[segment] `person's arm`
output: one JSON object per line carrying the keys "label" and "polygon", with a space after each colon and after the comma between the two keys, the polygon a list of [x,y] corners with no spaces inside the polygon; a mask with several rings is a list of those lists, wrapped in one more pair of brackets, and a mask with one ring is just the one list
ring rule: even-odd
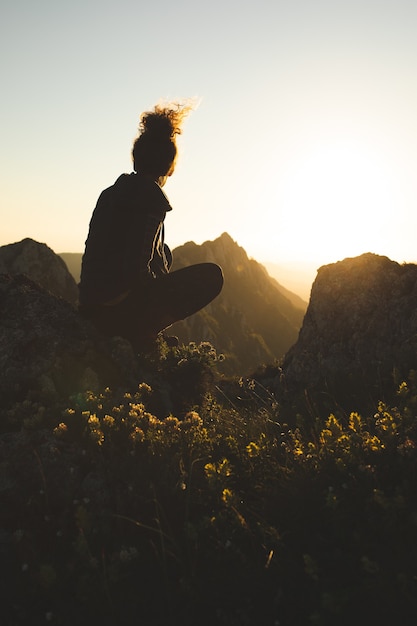
{"label": "person's arm", "polygon": [[145,280],[150,277],[154,278],[155,276],[151,268],[151,263],[155,253],[159,238],[160,228],[161,230],[162,222],[160,215],[149,214],[144,225],[141,249],[139,250],[138,263],[138,272],[139,280]]}
{"label": "person's arm", "polygon": [[149,183],[141,179],[131,210],[131,221],[127,235],[127,246],[125,260],[126,275],[130,277],[129,281],[131,285],[154,279],[154,275],[150,266],[158,241],[160,232],[167,210],[172,210],[165,195],[157,184],[153,182]]}

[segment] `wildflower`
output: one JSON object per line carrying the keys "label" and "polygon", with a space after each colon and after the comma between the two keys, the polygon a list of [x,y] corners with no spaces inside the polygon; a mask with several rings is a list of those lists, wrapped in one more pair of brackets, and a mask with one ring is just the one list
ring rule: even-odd
{"label": "wildflower", "polygon": [[143,403],[131,403],[130,406],[129,417],[138,417],[142,415],[144,411],[145,408]]}
{"label": "wildflower", "polygon": [[354,412],[353,411],[350,415],[349,420],[349,428],[353,431],[357,433],[360,433],[362,429],[362,421],[361,417],[358,413]]}
{"label": "wildflower", "polygon": [[406,382],[403,381],[399,386],[397,393],[398,396],[402,397],[406,397],[408,393],[409,390]]}
{"label": "wildflower", "polygon": [[326,426],[327,428],[331,433],[333,437],[338,438],[342,435],[343,431],[341,424],[333,414],[331,414],[327,420],[326,422]]}
{"label": "wildflower", "polygon": [[231,504],[232,504],[234,499],[234,495],[232,491],[230,489],[224,488],[222,494],[222,500],[226,505]]}
{"label": "wildflower", "polygon": [[143,442],[145,438],[145,434],[143,430],[139,427],[135,427],[133,431],[130,434],[130,439],[135,443],[139,443]]}
{"label": "wildflower", "polygon": [[364,437],[363,445],[364,449],[373,452],[377,452],[383,449],[384,449],[385,446],[377,436],[372,436],[367,433],[367,437],[365,439]]}
{"label": "wildflower", "polygon": [[216,469],[216,465],[213,463],[207,463],[204,468],[205,473],[207,478],[211,479],[210,478],[216,475],[217,470]]}
{"label": "wildflower", "polygon": [[100,446],[102,445],[105,439],[103,432],[99,429],[94,429],[90,431],[90,437],[93,442]]}
{"label": "wildflower", "polygon": [[165,418],[164,423],[167,428],[174,429],[178,429],[179,423],[179,419],[173,416],[167,416],[169,417]]}
{"label": "wildflower", "polygon": [[247,451],[249,457],[252,458],[258,456],[260,451],[260,446],[254,442],[250,442],[246,447],[246,451]]}
{"label": "wildflower", "polygon": [[65,423],[61,422],[53,431],[53,434],[58,437],[61,437],[67,433],[68,429],[67,425]]}
{"label": "wildflower", "polygon": [[217,471],[221,476],[226,477],[230,476],[232,473],[232,469],[229,462],[225,457],[218,465],[217,467]]}
{"label": "wildflower", "polygon": [[224,459],[218,463],[207,463],[204,468],[205,474],[208,481],[210,487],[214,488],[218,485],[222,485],[223,481],[227,478],[232,475],[232,469],[228,459]]}
{"label": "wildflower", "polygon": [[200,426],[204,423],[202,419],[196,411],[189,411],[185,416],[185,420],[189,421],[192,425],[196,426]]}
{"label": "wildflower", "polygon": [[113,427],[115,423],[115,419],[111,416],[106,414],[102,420],[102,424],[109,428]]}
{"label": "wildflower", "polygon": [[99,419],[97,417],[95,413],[88,418],[88,424],[94,428],[100,425]]}

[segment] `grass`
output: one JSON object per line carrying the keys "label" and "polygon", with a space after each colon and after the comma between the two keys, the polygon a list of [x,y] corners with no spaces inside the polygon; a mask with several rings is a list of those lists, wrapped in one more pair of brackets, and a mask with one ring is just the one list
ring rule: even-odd
{"label": "grass", "polygon": [[135,390],[103,390],[102,394],[83,393],[69,399],[67,408],[52,418],[38,407],[11,415],[10,432],[3,436],[4,451],[1,461],[2,623],[6,626],[41,624],[167,625],[272,626],[391,624],[414,625],[417,621],[417,439],[416,416],[417,392],[414,373],[398,387],[396,406],[377,405],[373,414],[327,415],[316,417],[297,415],[293,427],[281,422],[279,400],[256,380],[232,381],[238,392],[232,395],[216,374],[217,354],[209,344],[162,350],[147,364],[148,374]]}

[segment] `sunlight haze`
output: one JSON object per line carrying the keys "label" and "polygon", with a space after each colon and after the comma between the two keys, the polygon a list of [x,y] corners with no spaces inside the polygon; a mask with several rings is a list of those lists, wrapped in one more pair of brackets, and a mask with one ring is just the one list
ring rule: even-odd
{"label": "sunlight haze", "polygon": [[[0,158],[1,246],[28,237],[47,244],[56,252],[83,252],[90,217],[100,192],[112,184],[121,173],[132,171],[130,153],[140,114],[162,99],[197,98],[200,104],[186,121],[179,142],[178,168],[164,188],[174,209],[166,218],[166,240],[173,248],[193,239],[198,244],[227,232],[255,260],[301,269],[311,283],[319,266],[370,251],[398,261],[416,262],[417,206],[417,81],[417,5],[406,0],[360,1],[227,2],[216,0],[207,5],[188,1],[147,5],[127,0],[116,3],[88,0],[59,3],[50,1],[9,0],[2,2],[0,34],[2,101]],[[285,269],[278,280],[287,287]]]}

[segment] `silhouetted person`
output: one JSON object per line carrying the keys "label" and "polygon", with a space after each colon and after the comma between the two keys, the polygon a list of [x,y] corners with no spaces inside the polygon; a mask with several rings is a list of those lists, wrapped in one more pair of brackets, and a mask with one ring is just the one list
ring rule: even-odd
{"label": "silhouetted person", "polygon": [[176,135],[181,133],[181,124],[190,108],[178,105],[156,106],[153,111],[142,113],[138,136],[134,143],[132,152],[134,173],[122,174],[113,185],[101,193],[91,219],[82,264],[80,286],[80,312],[94,323],[103,334],[110,336],[119,335],[128,339],[138,351],[150,349],[160,331],[200,310],[219,294],[223,285],[222,269],[214,263],[197,264],[169,273],[173,256],[164,241],[164,220],[167,212],[172,209],[162,187],[174,170],[177,156]]}

